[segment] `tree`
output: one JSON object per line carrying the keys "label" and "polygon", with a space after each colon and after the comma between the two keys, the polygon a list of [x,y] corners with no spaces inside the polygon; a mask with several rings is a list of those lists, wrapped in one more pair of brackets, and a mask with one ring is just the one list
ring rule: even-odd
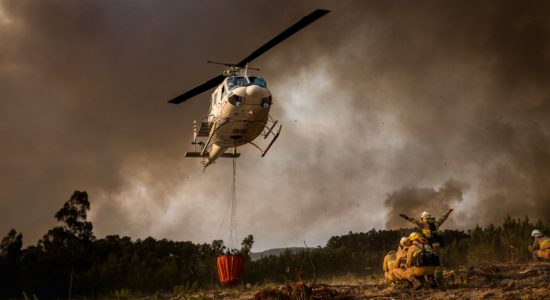
{"label": "tree", "polygon": [[211,246],[212,251],[214,255],[215,256],[219,256],[223,255],[224,251],[226,248],[224,244],[223,240],[213,240]]}
{"label": "tree", "polygon": [[253,245],[254,241],[253,235],[248,235],[248,236],[244,238],[241,244],[241,254],[248,260],[250,255],[251,249]]}
{"label": "tree", "polygon": [[[88,194],[84,191],[75,191],[70,198],[55,215],[56,220],[64,224],[57,226],[49,230],[42,240],[39,241],[39,245],[44,249],[47,262],[52,265],[56,266],[55,270],[51,274],[53,284],[51,286],[51,291],[60,290],[65,286],[68,290],[69,299],[71,298],[73,287],[74,273],[84,272],[92,263],[89,251],[95,238],[92,231],[93,227],[91,222],[87,220],[87,212],[90,208],[90,203],[88,199]],[[77,290],[84,288],[83,284],[74,288]],[[66,282],[68,273],[68,285]]]}
{"label": "tree", "polygon": [[20,268],[19,264],[20,260],[22,244],[22,234],[17,232],[12,228],[7,235],[2,240],[0,244],[0,292],[6,295],[12,296],[16,296],[20,283]]}
{"label": "tree", "polygon": [[0,244],[0,255],[5,258],[10,259],[16,259],[20,255],[22,246],[22,235],[20,232],[19,234],[12,228],[7,235],[7,236],[3,238]]}
{"label": "tree", "polygon": [[58,221],[64,223],[67,230],[80,240],[86,241],[90,241],[95,239],[92,232],[93,226],[91,222],[87,220],[87,212],[90,208],[90,204],[87,192],[75,191],[71,197],[55,215],[55,217]]}

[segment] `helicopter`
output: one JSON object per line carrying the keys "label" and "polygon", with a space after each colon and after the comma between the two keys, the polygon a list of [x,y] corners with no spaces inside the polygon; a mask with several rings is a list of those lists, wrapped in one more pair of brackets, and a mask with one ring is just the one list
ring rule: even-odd
{"label": "helicopter", "polygon": [[[248,76],[248,70],[260,70],[247,66],[252,61],[286,39],[331,11],[321,9],[317,9],[257,49],[248,56],[235,64],[206,61],[210,63],[224,65],[227,69],[221,74],[168,101],[173,104],[178,104],[215,87],[214,91],[211,95],[209,114],[198,121],[194,119],[193,126],[193,141],[194,151],[185,153],[185,157],[194,158],[202,158],[203,171],[218,158],[238,158],[237,147],[247,144],[251,144],[261,152],[261,157],[264,157],[278,137],[283,126],[269,114],[270,109],[273,104],[273,99],[264,78],[257,76]],[[261,135],[266,139],[271,138],[264,150],[253,141]]]}

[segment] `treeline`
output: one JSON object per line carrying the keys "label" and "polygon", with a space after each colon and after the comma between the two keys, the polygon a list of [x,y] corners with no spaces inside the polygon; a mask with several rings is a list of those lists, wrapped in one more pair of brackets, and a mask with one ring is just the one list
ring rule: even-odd
{"label": "treeline", "polygon": [[[335,276],[349,274],[364,276],[375,274],[382,274],[382,263],[384,255],[391,250],[396,250],[401,237],[409,235],[414,229],[378,230],[373,229],[367,232],[356,233],[350,232],[346,235],[331,237],[325,247],[314,248],[295,254],[288,251],[279,256],[270,256],[249,264],[246,274],[248,280],[254,282],[291,280],[299,277],[303,279],[328,278]],[[473,229],[465,231],[459,230],[444,230],[442,233],[445,245],[442,250],[441,259],[444,267],[453,268],[462,265],[475,265],[485,263],[511,262],[516,263],[527,262],[532,258],[528,248],[532,241],[530,235],[533,228],[541,229],[545,232],[550,232],[550,223],[532,222],[526,216],[523,220],[506,217],[500,226],[491,225],[484,227],[477,226]]]}
{"label": "treeline", "polygon": [[[246,271],[247,279],[254,282],[263,281],[274,281],[302,279],[329,278],[335,276],[350,274],[363,276],[382,273],[382,265],[383,257],[391,250],[396,250],[401,237],[410,235],[412,229],[388,230],[377,230],[373,229],[367,232],[354,233],[350,231],[347,235],[330,237],[325,247],[311,248],[296,254],[287,251],[278,256],[265,257],[248,265]],[[468,234],[462,231],[452,230],[446,230],[445,239],[453,243],[461,243],[467,240]]]}
{"label": "treeline", "polygon": [[[60,225],[50,229],[37,244],[22,250],[22,234],[12,230],[2,239],[0,246],[0,298],[21,297],[24,291],[27,295],[36,295],[40,298],[64,298],[69,295],[92,296],[108,295],[114,291],[127,290],[151,293],[158,291],[183,291],[193,288],[208,288],[217,286],[216,258],[227,250],[222,241],[217,240],[209,244],[198,244],[150,238],[133,240],[128,237],[113,236],[97,239],[93,234],[93,225],[86,219],[90,204],[86,192],[76,191],[55,216]],[[396,248],[400,237],[410,234],[411,229],[393,230],[372,230],[367,232],[355,233],[330,238],[325,247],[311,248],[298,253],[285,252],[278,256],[270,256],[253,262],[247,257],[254,241],[252,235],[243,239],[242,252],[247,259],[242,283],[283,282],[290,280],[324,278],[346,274],[365,275],[380,274],[383,257],[388,251]],[[531,241],[529,232],[536,227],[550,233],[550,224],[532,223],[528,218],[518,219],[507,217],[500,226],[476,227],[468,231],[448,230],[443,232],[446,244],[442,253],[444,267],[489,262],[526,262],[531,258],[527,248]]]}
{"label": "treeline", "polygon": [[[23,296],[23,292],[27,295],[35,295],[41,298],[66,298],[69,294],[76,295],[99,296],[124,289],[149,293],[161,290],[171,291],[175,288],[188,288],[189,286],[210,285],[217,281],[215,265],[217,256],[222,255],[226,249],[222,241],[216,240],[211,244],[195,244],[191,242],[177,242],[164,239],[158,240],[151,237],[141,240],[132,241],[130,237],[110,236],[100,239],[94,238],[92,222],[87,221],[87,215],[90,205],[86,192],[76,191],[55,216],[60,224],[48,231],[36,245],[22,249],[22,234],[12,230],[2,240],[0,247],[0,299]],[[253,242],[250,235],[242,243],[248,243],[244,249],[246,255]]]}

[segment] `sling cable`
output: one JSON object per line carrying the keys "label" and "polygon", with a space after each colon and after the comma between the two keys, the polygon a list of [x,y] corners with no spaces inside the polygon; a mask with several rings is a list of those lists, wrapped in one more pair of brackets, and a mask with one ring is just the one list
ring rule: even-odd
{"label": "sling cable", "polygon": [[[217,268],[219,279],[222,285],[231,285],[237,283],[241,278],[244,266],[244,258],[236,248],[238,246],[237,229],[237,209],[236,186],[236,157],[233,157],[233,172],[232,189],[229,201],[229,217],[228,240],[228,246],[226,254],[218,257],[217,260]],[[222,224],[222,226],[225,220],[225,215]]]}

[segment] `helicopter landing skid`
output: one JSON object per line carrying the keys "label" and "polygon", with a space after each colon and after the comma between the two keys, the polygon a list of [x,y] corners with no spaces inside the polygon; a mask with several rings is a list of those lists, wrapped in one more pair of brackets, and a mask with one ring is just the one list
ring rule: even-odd
{"label": "helicopter landing skid", "polygon": [[277,133],[276,133],[271,141],[268,146],[262,154],[261,157],[264,157],[265,155],[277,139],[279,136],[282,128],[282,124],[280,124],[278,128]]}
{"label": "helicopter landing skid", "polygon": [[[205,153],[204,155],[201,155],[201,152],[186,152],[185,155],[185,157],[196,158],[201,158],[208,157],[209,153]],[[219,156],[219,157],[224,158],[236,158],[240,157],[240,153],[224,153]]]}
{"label": "helicopter landing skid", "polygon": [[265,127],[269,130],[264,134],[264,139],[265,139],[272,133],[273,137],[269,143],[265,150],[263,150],[257,145],[251,141],[247,143],[252,145],[256,148],[261,152],[261,157],[264,157],[279,136],[282,128],[282,124],[279,124],[276,134],[273,130],[277,122],[276,120],[270,128]]}

